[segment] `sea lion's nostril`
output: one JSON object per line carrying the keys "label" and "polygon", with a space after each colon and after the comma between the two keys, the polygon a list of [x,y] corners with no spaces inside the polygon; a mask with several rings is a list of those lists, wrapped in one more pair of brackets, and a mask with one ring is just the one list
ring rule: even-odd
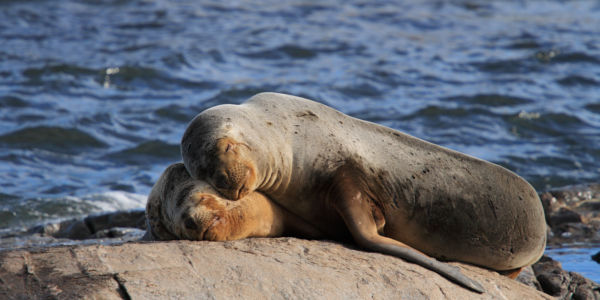
{"label": "sea lion's nostril", "polygon": [[198,227],[195,221],[190,217],[189,217],[184,220],[184,224],[186,228],[186,229],[193,230],[197,230],[198,228]]}
{"label": "sea lion's nostril", "polygon": [[228,186],[228,178],[226,174],[225,173],[221,173],[215,176],[215,185],[217,188],[226,189]]}

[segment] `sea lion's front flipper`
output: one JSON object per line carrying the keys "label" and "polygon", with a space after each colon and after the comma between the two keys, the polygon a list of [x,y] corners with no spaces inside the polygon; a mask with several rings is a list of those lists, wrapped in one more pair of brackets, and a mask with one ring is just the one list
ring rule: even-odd
{"label": "sea lion's front flipper", "polygon": [[372,205],[370,205],[367,194],[361,190],[361,183],[356,177],[356,173],[342,166],[335,174],[333,188],[329,197],[334,197],[332,202],[335,208],[342,218],[357,244],[369,250],[391,255],[398,257],[419,265],[436,272],[451,281],[478,293],[485,293],[484,288],[477,282],[469,278],[460,272],[459,268],[438,261],[399,241],[380,235],[378,232]]}

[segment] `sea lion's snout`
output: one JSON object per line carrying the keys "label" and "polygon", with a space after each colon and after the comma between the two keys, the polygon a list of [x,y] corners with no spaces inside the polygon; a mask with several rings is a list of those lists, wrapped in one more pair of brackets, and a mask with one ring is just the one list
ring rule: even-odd
{"label": "sea lion's snout", "polygon": [[181,237],[190,240],[203,240],[205,232],[209,225],[210,216],[203,212],[199,213],[193,209],[186,209],[180,212],[180,214],[173,224],[179,228],[173,230]]}
{"label": "sea lion's snout", "polygon": [[248,157],[251,150],[249,146],[243,143],[238,142],[231,138],[222,138],[217,141],[215,150],[216,154],[216,160],[212,163],[213,173],[208,179],[209,183],[224,196],[231,200],[238,200],[244,197],[254,190],[254,186],[256,179],[256,173],[254,165]]}
{"label": "sea lion's snout", "polygon": [[248,183],[251,179],[252,171],[244,166],[238,166],[231,168],[235,171],[231,172],[227,172],[223,171],[217,173],[213,178],[213,185],[217,191],[227,198],[231,200],[238,200],[243,198],[248,195],[251,191],[248,187]]}
{"label": "sea lion's snout", "polygon": [[212,181],[213,185],[222,195],[231,200],[239,200],[247,195],[252,191],[248,187],[253,177],[252,169],[240,163],[235,163],[228,168],[219,169],[215,174]]}
{"label": "sea lion's snout", "polygon": [[194,205],[190,206],[186,209],[182,210],[176,223],[179,227],[179,231],[181,236],[189,240],[213,240],[212,235],[207,234],[219,219],[220,220],[223,216],[225,208],[212,198],[207,200],[196,201]]}

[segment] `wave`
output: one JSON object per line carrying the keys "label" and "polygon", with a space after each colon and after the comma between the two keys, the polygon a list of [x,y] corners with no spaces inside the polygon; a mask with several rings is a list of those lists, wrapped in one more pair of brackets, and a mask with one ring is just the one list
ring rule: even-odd
{"label": "wave", "polygon": [[163,161],[167,160],[172,161],[176,161],[180,160],[180,150],[179,145],[175,145],[156,140],[148,141],[139,144],[134,147],[130,148],[107,155],[106,157],[111,160],[127,164],[148,164],[149,161]]}
{"label": "wave", "polygon": [[572,86],[587,86],[591,87],[593,86],[597,87],[600,86],[600,82],[597,81],[591,78],[585,76],[575,75],[570,75],[557,80],[556,81],[557,83],[561,85],[569,87]]}
{"label": "wave", "polygon": [[11,132],[0,136],[0,144],[4,144],[9,147],[28,149],[42,149],[62,153],[76,153],[87,148],[104,148],[109,145],[96,138],[92,135],[78,129],[72,128],[67,128],[51,126],[37,126],[35,127],[30,127]]}
{"label": "wave", "polygon": [[10,108],[23,108],[28,106],[28,103],[22,99],[18,97],[10,96],[2,96],[4,97],[0,97],[0,108],[5,108],[3,107]]}
{"label": "wave", "polygon": [[[49,86],[53,89],[78,88],[85,87],[89,89],[101,87],[105,89],[110,88],[114,88],[127,91],[143,89],[147,87],[160,90],[173,90],[182,88],[197,89],[205,89],[214,88],[218,85],[211,80],[194,80],[177,76],[176,73],[168,73],[162,68],[153,66],[127,65],[97,68],[83,67],[77,64],[58,64],[49,62],[40,67],[34,67],[26,68],[21,72],[25,79],[25,81],[21,83],[29,86]],[[115,53],[121,53],[125,49],[118,49]]]}
{"label": "wave", "polygon": [[525,74],[533,72],[537,72],[542,69],[542,65],[533,57],[528,56],[526,57],[511,59],[496,59],[498,60],[486,59],[485,61],[469,63],[473,66],[483,72],[490,73],[494,73]]}
{"label": "wave", "polygon": [[80,201],[86,201],[91,203],[101,212],[105,212],[121,210],[125,210],[140,209],[144,208],[147,200],[147,196],[139,194],[120,191],[110,191],[102,193],[82,197]]}
{"label": "wave", "polygon": [[77,196],[70,196],[54,198],[44,198],[22,199],[16,203],[0,203],[0,228],[25,227],[52,221],[58,221],[70,218],[96,213],[124,210],[129,210],[144,209],[148,196],[139,194],[121,191],[107,191],[109,192],[97,193],[79,197]]}
{"label": "wave", "polygon": [[444,100],[451,101],[455,101],[459,103],[472,105],[473,104],[477,104],[487,106],[497,107],[502,106],[515,106],[529,103],[533,102],[533,100],[525,98],[507,95],[497,94],[478,94],[470,96],[463,95],[448,97]]}
{"label": "wave", "polygon": [[570,52],[564,53],[560,52],[550,60],[559,63],[585,63],[600,64],[600,59],[595,56],[590,55],[582,52]]}
{"label": "wave", "polygon": [[317,51],[307,48],[301,46],[288,44],[289,45],[284,45],[271,49],[245,52],[239,51],[238,55],[250,58],[269,59],[282,59],[286,58],[307,59],[317,56]]}

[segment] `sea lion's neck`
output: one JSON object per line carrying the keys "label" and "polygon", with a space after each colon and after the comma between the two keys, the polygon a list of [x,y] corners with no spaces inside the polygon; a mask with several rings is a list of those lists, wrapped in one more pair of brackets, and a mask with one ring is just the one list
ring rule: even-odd
{"label": "sea lion's neck", "polygon": [[256,189],[257,190],[271,196],[283,195],[288,187],[291,180],[291,172],[292,166],[291,157],[288,162],[285,158],[286,155],[282,153],[270,151],[271,152],[262,156],[260,166],[257,166],[259,175],[259,184]]}
{"label": "sea lion's neck", "polygon": [[257,179],[257,184],[255,190],[259,191],[271,196],[276,196],[284,193],[290,183],[292,174],[293,154],[291,146],[287,143],[283,132],[275,128],[268,130],[255,132],[251,139],[254,142],[252,148],[253,161],[256,163]]}

